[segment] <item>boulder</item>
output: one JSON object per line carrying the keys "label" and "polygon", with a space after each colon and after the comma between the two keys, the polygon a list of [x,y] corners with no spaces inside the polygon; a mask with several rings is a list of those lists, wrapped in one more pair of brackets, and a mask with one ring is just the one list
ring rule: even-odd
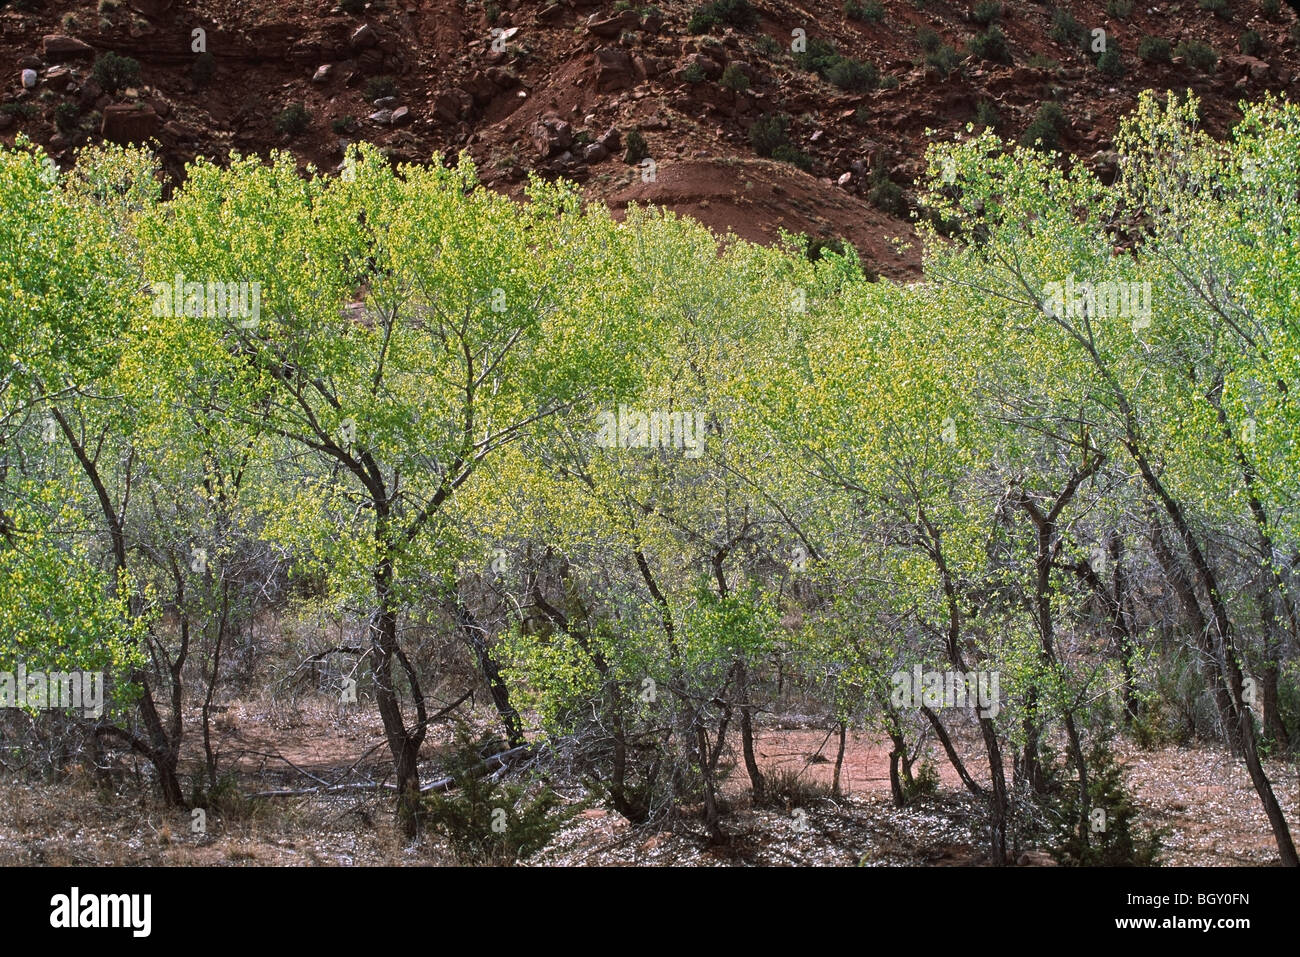
{"label": "boulder", "polygon": [[156,134],[158,125],[158,116],[151,108],[129,104],[110,104],[104,108],[102,116],[101,137],[121,145],[144,142]]}
{"label": "boulder", "polygon": [[46,58],[55,60],[82,57],[91,57],[95,50],[88,44],[75,38],[64,35],[45,35],[42,40],[43,52]]}
{"label": "boulder", "polygon": [[619,131],[616,127],[612,126],[603,134],[597,138],[596,142],[604,147],[611,153],[617,152],[622,147],[621,135]]}
{"label": "boulder", "polygon": [[457,88],[453,88],[436,94],[433,103],[434,113],[439,118],[448,122],[456,122],[466,117],[472,108],[473,104],[472,97],[464,91]]}
{"label": "boulder", "polygon": [[45,82],[50,88],[58,90],[65,90],[72,79],[72,71],[66,66],[61,65],[50,68],[46,73],[45,78]]}
{"label": "boulder", "polygon": [[633,71],[631,59],[627,52],[617,47],[602,47],[596,51],[596,66],[595,73],[596,91],[601,92],[629,88],[633,85]]}
{"label": "boulder", "polygon": [[573,143],[572,127],[568,122],[561,120],[553,114],[548,114],[532,128],[531,133],[534,146],[539,156],[545,158],[568,149]]}
{"label": "boulder", "polygon": [[586,31],[588,35],[606,38],[617,38],[626,30],[636,30],[642,25],[639,17],[633,10],[626,10],[609,17],[604,17],[600,14],[594,14],[589,17],[586,23]]}
{"label": "boulder", "polygon": [[351,34],[349,43],[354,50],[361,50],[370,48],[378,45],[379,39],[377,32],[371,24],[364,24]]}

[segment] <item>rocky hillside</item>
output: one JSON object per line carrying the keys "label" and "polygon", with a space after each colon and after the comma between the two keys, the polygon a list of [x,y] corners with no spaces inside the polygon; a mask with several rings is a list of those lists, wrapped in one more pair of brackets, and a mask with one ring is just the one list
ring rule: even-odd
{"label": "rocky hillside", "polygon": [[883,275],[914,274],[919,252],[891,241],[911,238],[912,180],[921,170],[928,129],[952,134],[972,123],[1059,147],[1105,170],[1115,125],[1144,88],[1194,90],[1205,102],[1204,119],[1211,131],[1224,132],[1237,116],[1235,103],[1273,91],[1294,92],[1298,71],[1296,16],[1276,0],[1062,0],[1052,3],[927,0],[729,0],[644,4],[590,0],[340,0],[204,0],[0,0],[0,61],[9,64],[0,93],[0,137],[11,144],[19,134],[42,144],[65,166],[88,140],[157,141],[167,168],[176,173],[197,154],[216,157],[284,148],[321,169],[336,168],[349,141],[380,143],[395,160],[419,161],[468,149],[488,185],[518,195],[529,171],[577,180],[588,195],[620,209],[630,202],[655,202],[750,239],[773,239],[780,229],[851,241]]}

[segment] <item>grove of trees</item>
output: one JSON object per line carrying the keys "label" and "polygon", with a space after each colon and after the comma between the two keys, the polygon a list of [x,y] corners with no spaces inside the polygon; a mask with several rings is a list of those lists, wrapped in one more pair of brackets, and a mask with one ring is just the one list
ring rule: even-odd
{"label": "grove of trees", "polygon": [[[9,772],[31,774],[80,750],[101,766],[138,759],[169,805],[199,802],[223,770],[211,743],[211,711],[256,665],[270,613],[331,624],[385,730],[403,831],[421,831],[426,733],[468,681],[486,689],[506,743],[552,754],[614,811],[639,824],[673,823],[689,809],[713,840],[725,840],[724,774],[734,764],[757,805],[772,798],[755,750],[756,728],[793,687],[840,730],[866,729],[890,741],[894,801],[908,800],[918,739],[937,740],[981,808],[989,862],[1001,864],[1045,827],[1073,863],[1149,861],[1114,767],[1117,736],[1143,746],[1220,741],[1247,770],[1282,864],[1297,865],[1294,839],[1267,764],[1294,758],[1300,727],[1299,565],[1300,109],[1282,100],[1250,106],[1228,143],[1199,130],[1196,100],[1147,96],[1118,132],[1119,174],[1107,183],[1081,165],[975,133],[935,147],[919,223],[927,245],[923,282],[872,281],[854,254],[790,235],[777,248],[727,240],[665,212],[632,208],[621,223],[566,185],[535,181],[522,204],[480,187],[471,164],[393,167],[375,148],[353,148],[343,176],[304,175],[289,156],[193,164],[173,189],[147,152],[95,147],[61,174],[29,143],[0,153],[0,668],[104,670],[112,701],[99,719],[66,712],[0,717]],[[890,676],[923,669],[998,674],[999,708],[987,712],[895,700]],[[159,291],[184,283],[250,284],[259,298],[253,314]],[[457,654],[475,674],[441,665]]]}

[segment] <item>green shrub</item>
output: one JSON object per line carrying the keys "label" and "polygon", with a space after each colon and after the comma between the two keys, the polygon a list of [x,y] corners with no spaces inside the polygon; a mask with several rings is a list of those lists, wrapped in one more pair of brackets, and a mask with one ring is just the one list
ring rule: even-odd
{"label": "green shrub", "polygon": [[872,64],[845,57],[841,57],[831,65],[826,74],[826,79],[839,88],[855,92],[861,92],[876,88],[879,77],[877,68]]}
{"label": "green shrub", "polygon": [[1218,54],[1212,47],[1200,41],[1193,40],[1180,42],[1173,52],[1175,57],[1182,57],[1187,65],[1200,72],[1206,73],[1213,72],[1218,60]]}
{"label": "green shrub", "polygon": [[697,62],[693,62],[683,69],[682,74],[682,80],[688,84],[695,85],[706,81],[706,74],[702,66]]}
{"label": "green shrub", "polygon": [[874,23],[882,22],[885,16],[885,8],[879,0],[845,0],[843,8],[845,15],[852,19]]}
{"label": "green shrub", "polygon": [[311,116],[302,104],[293,104],[282,111],[275,117],[274,128],[277,133],[286,134],[295,137],[300,135],[310,128],[311,122]]}
{"label": "green shrub", "polygon": [[922,51],[926,53],[932,53],[939,49],[942,42],[940,35],[930,27],[920,27],[917,31],[917,41]]}
{"label": "green shrub", "polygon": [[140,64],[132,57],[124,57],[110,51],[96,58],[91,73],[94,80],[102,89],[111,94],[138,83],[140,78]]}
{"label": "green shrub", "polygon": [[1161,37],[1146,35],[1140,41],[1138,47],[1138,57],[1146,63],[1154,63],[1169,62],[1171,55],[1171,45],[1168,39]]}
{"label": "green shrub", "polygon": [[1066,124],[1064,113],[1059,104],[1050,101],[1041,105],[1035,116],[1022,135],[1020,142],[1021,146],[1045,150],[1055,150],[1059,145],[1060,131]]}
{"label": "green shrub", "polygon": [[920,764],[915,774],[902,780],[904,805],[910,804],[918,799],[932,796],[937,794],[941,783],[939,773],[933,762],[927,760]]}
{"label": "green shrub", "polygon": [[792,164],[806,172],[811,172],[813,163],[812,158],[792,145],[787,143],[776,146],[771,155],[773,159]]}
{"label": "green shrub", "polygon": [[900,83],[898,76],[892,74],[888,74],[880,78],[879,85],[879,89],[895,89],[899,87]]}
{"label": "green shrub", "polygon": [[946,77],[956,70],[962,59],[962,55],[950,45],[943,44],[936,50],[926,55],[925,60],[926,65],[938,71],[941,75]]}
{"label": "green shrub", "polygon": [[1262,37],[1256,30],[1249,30],[1242,34],[1239,39],[1239,49],[1242,54],[1248,56],[1258,56],[1263,52],[1264,44]]}
{"label": "green shrub", "polygon": [[1266,18],[1271,20],[1277,17],[1280,11],[1280,0],[1261,0],[1260,6],[1261,12]]}
{"label": "green shrub", "polygon": [[485,739],[475,741],[461,734],[452,752],[444,761],[447,776],[452,779],[453,790],[445,793],[433,792],[422,799],[425,821],[430,832],[446,839],[459,862],[468,865],[508,865],[530,856],[548,844],[582,809],[582,804],[566,806],[557,794],[547,786],[531,783],[495,782],[489,774],[482,754],[489,749]]}
{"label": "green shrub", "polygon": [[1230,20],[1232,16],[1229,0],[1198,0],[1198,5],[1200,9],[1212,13],[1221,20]]}
{"label": "green shrub", "polygon": [[365,96],[368,101],[372,101],[382,98],[396,95],[397,87],[394,77],[386,75],[372,77],[366,82],[365,91]]}
{"label": "green shrub", "polygon": [[340,0],[339,9],[343,12],[350,15],[358,15],[364,12],[366,0]]}
{"label": "green shrub", "polygon": [[750,87],[750,81],[743,71],[733,63],[724,70],[719,82],[724,87],[739,93],[745,92]]}
{"label": "green shrub", "polygon": [[891,215],[901,217],[906,215],[907,209],[906,199],[902,188],[892,181],[884,169],[878,167],[871,173],[871,184],[867,194],[868,201],[878,209]]}
{"label": "green shrub", "polygon": [[1063,46],[1077,48],[1084,46],[1087,36],[1087,32],[1084,26],[1078,22],[1070,11],[1064,8],[1054,8],[1052,12],[1051,23],[1049,34],[1054,41]]}
{"label": "green shrub", "polygon": [[630,164],[639,163],[649,156],[648,144],[640,130],[633,130],[627,135],[624,162]]}
{"label": "green shrub", "polygon": [[795,63],[802,69],[815,73],[825,80],[843,89],[859,92],[874,88],[878,80],[878,70],[874,65],[839,54],[834,45],[817,37],[808,39],[806,50],[794,55]]}
{"label": "green shrub", "polygon": [[0,105],[0,113],[25,119],[30,119],[35,117],[38,113],[37,107],[31,103],[24,103],[14,102]]}
{"label": "green shrub", "polygon": [[1131,15],[1133,8],[1133,0],[1108,0],[1106,8],[1107,15],[1112,18],[1122,20],[1126,19]]}
{"label": "green shrub", "polygon": [[1001,0],[980,0],[975,5],[972,16],[975,23],[986,27],[1002,17],[1004,12]]}
{"label": "green shrub", "polygon": [[1125,71],[1118,48],[1111,47],[1098,56],[1097,63],[1098,70],[1104,75],[1113,79],[1121,78]]}
{"label": "green shrub", "polygon": [[331,121],[331,128],[334,133],[340,135],[345,135],[351,133],[356,127],[356,118],[350,115],[342,116]]}
{"label": "green shrub", "polygon": [[970,51],[976,58],[996,63],[1010,63],[1012,59],[1011,53],[1006,41],[1005,35],[999,26],[994,25],[989,28],[986,33],[973,37],[969,44]]}
{"label": "green shrub", "polygon": [[1160,829],[1149,830],[1139,827],[1137,809],[1125,784],[1122,767],[1117,763],[1112,752],[1103,744],[1095,744],[1087,758],[1089,814],[1081,835],[1078,786],[1071,780],[1063,780],[1066,770],[1057,764],[1050,773],[1049,807],[1055,820],[1054,835],[1050,852],[1059,863],[1069,866],[1131,866],[1148,867],[1158,864],[1164,831]]}
{"label": "green shrub", "polygon": [[761,34],[755,42],[755,46],[759,52],[768,57],[773,57],[778,56],[784,52],[785,48],[773,37],[767,34]]}
{"label": "green shrub", "polygon": [[76,105],[69,102],[62,102],[55,108],[53,116],[56,127],[63,132],[68,132],[75,128],[79,117],[79,113]]}
{"label": "green shrub", "polygon": [[794,55],[795,64],[800,68],[823,76],[840,55],[833,44],[818,37],[809,37],[807,42],[805,50]]}
{"label": "green shrub", "polygon": [[821,259],[824,253],[828,251],[840,256],[846,256],[848,248],[852,248],[852,244],[841,238],[826,239],[822,238],[811,238],[806,249],[806,256],[810,261],[815,262]]}
{"label": "green shrub", "polygon": [[976,107],[974,122],[977,129],[988,129],[996,132],[1000,121],[1000,117],[995,105],[990,100],[981,99]]}
{"label": "green shrub", "polygon": [[716,26],[725,25],[747,30],[757,25],[759,18],[757,10],[746,0],[716,0],[698,7],[692,14],[687,29],[691,34],[704,34]]}

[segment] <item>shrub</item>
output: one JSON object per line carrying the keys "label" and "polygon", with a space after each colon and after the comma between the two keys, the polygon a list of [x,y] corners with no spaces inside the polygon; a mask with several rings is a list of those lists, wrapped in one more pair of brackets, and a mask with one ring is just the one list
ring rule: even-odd
{"label": "shrub", "polygon": [[824,253],[828,251],[840,256],[846,256],[848,248],[852,248],[852,244],[842,238],[833,238],[829,239],[819,238],[814,238],[809,241],[806,251],[806,256],[810,261],[815,262],[821,259]]}
{"label": "shrub", "polygon": [[1280,0],[1261,0],[1260,7],[1262,14],[1267,18],[1271,20],[1277,17],[1280,11]]}
{"label": "shrub", "polygon": [[845,0],[843,8],[845,15],[852,19],[874,23],[881,23],[885,16],[885,8],[879,0]]}
{"label": "shrub", "polygon": [[333,132],[339,135],[345,135],[350,133],[356,128],[356,118],[350,115],[333,119],[330,126]]}
{"label": "shrub", "polygon": [[805,70],[823,75],[837,59],[839,55],[833,44],[817,37],[810,37],[807,41],[806,50],[794,55],[796,65]]}
{"label": "shrub", "polygon": [[1115,19],[1123,20],[1128,18],[1131,14],[1133,9],[1133,0],[1108,0],[1106,8],[1107,15]]}
{"label": "shrub", "polygon": [[339,8],[343,12],[350,15],[358,15],[364,12],[366,0],[340,0]]}
{"label": "shrub", "polygon": [[1249,30],[1242,34],[1239,39],[1239,49],[1242,54],[1248,56],[1257,56],[1264,50],[1264,44],[1261,36],[1256,30]]}
{"label": "shrub", "polygon": [[1052,790],[1057,796],[1049,802],[1056,825],[1050,853],[1061,864],[1071,866],[1152,866],[1158,864],[1163,834],[1162,829],[1148,830],[1138,827],[1137,811],[1124,781],[1122,768],[1104,744],[1093,746],[1087,760],[1090,815],[1099,811],[1105,816],[1096,822],[1102,826],[1094,829],[1091,819],[1086,825],[1086,834],[1080,835],[1079,827],[1080,807],[1078,789],[1073,781],[1062,781],[1063,772],[1059,765],[1050,773]]}
{"label": "shrub", "polygon": [[699,7],[694,11],[688,24],[688,31],[693,34],[702,34],[719,25],[726,25],[742,29],[748,29],[757,25],[759,17],[757,12],[747,0],[714,0]]}
{"label": "shrub", "polygon": [[704,82],[706,79],[706,75],[702,66],[697,62],[693,62],[683,69],[682,74],[683,81],[689,84],[694,85]]}
{"label": "shrub", "polygon": [[755,45],[758,51],[768,57],[774,57],[779,55],[786,49],[775,38],[767,34],[761,34],[755,42]]}
{"label": "shrub", "polygon": [[917,40],[923,52],[927,53],[931,53],[939,49],[942,41],[938,33],[930,27],[920,27],[917,31]]}
{"label": "shrub", "polygon": [[38,111],[35,105],[31,103],[22,103],[14,102],[0,105],[0,113],[24,119],[30,119],[36,116]]}
{"label": "shrub", "polygon": [[778,147],[788,143],[788,135],[789,117],[782,114],[762,114],[751,126],[749,132],[750,143],[757,155],[770,158]]}
{"label": "shrub", "polygon": [[887,172],[883,168],[877,167],[871,174],[871,185],[867,194],[868,201],[878,209],[889,214],[901,217],[906,215],[907,209],[906,201],[902,188],[889,179]]}
{"label": "shrub", "polygon": [[1006,41],[1005,35],[999,26],[994,25],[989,28],[986,33],[973,37],[969,44],[970,52],[979,59],[997,63],[1010,63],[1012,59],[1011,53]]}
{"label": "shrub", "polygon": [[1122,77],[1125,71],[1118,48],[1110,47],[1098,57],[1097,64],[1098,69],[1103,75],[1115,79]]}
{"label": "shrub", "polygon": [[58,104],[54,111],[53,117],[56,127],[63,132],[68,132],[76,127],[79,116],[78,110],[75,104],[68,102]]}
{"label": "shrub", "polygon": [[1169,39],[1148,35],[1140,40],[1138,47],[1138,56],[1145,62],[1150,63],[1169,62],[1171,54],[1171,45]]}
{"label": "shrub", "polygon": [[974,123],[977,128],[991,130],[996,132],[1000,121],[999,115],[995,105],[990,100],[984,99],[977,104],[974,119]]}
{"label": "shrub", "polygon": [[1020,144],[1026,147],[1047,150],[1053,150],[1058,147],[1061,128],[1065,126],[1065,116],[1059,104],[1050,101],[1041,105],[1035,116],[1022,135]]}
{"label": "shrub", "polygon": [[138,82],[140,78],[140,64],[132,57],[124,57],[110,51],[96,58],[92,67],[92,77],[106,92],[115,93]]}
{"label": "shrub", "polygon": [[819,38],[809,38],[805,52],[794,55],[795,63],[801,68],[815,73],[829,82],[843,89],[860,92],[875,87],[878,80],[878,70],[874,65],[839,54],[834,45]]}
{"label": "shrub", "polygon": [[877,68],[872,64],[845,57],[841,57],[832,64],[827,71],[825,78],[839,88],[855,92],[861,92],[875,88],[879,78]]}
{"label": "shrub", "polygon": [[446,793],[433,792],[423,799],[424,810],[430,831],[446,839],[460,863],[497,865],[512,864],[537,852],[577,815],[583,805],[566,806],[550,787],[510,782],[496,782],[487,774],[483,753],[488,750],[486,740],[475,741],[461,734],[453,751],[445,760],[446,773],[452,780],[454,790]]}
{"label": "shrub", "polygon": [[916,773],[909,778],[904,778],[902,782],[903,788],[903,801],[904,805],[910,804],[920,798],[925,798],[937,794],[941,782],[939,773],[933,762],[927,760],[920,764]]}
{"label": "shrub", "polygon": [[630,164],[639,163],[649,156],[648,145],[642,133],[638,130],[633,130],[627,135],[624,162]]}
{"label": "shrub", "polygon": [[972,16],[975,23],[986,27],[1002,17],[1004,12],[1001,0],[980,0],[975,5]]}
{"label": "shrub", "polygon": [[787,143],[777,146],[772,153],[772,159],[792,164],[806,172],[812,172],[812,158],[792,145]]}
{"label": "shrub", "polygon": [[891,74],[887,74],[880,79],[879,84],[879,89],[895,89],[899,87],[900,83],[898,76]]}
{"label": "shrub", "polygon": [[397,90],[396,81],[392,76],[384,75],[370,78],[367,82],[365,88],[365,96],[368,101],[373,101],[382,98],[395,95]]}
{"label": "shrub", "polygon": [[733,63],[724,70],[719,82],[724,87],[739,93],[745,92],[750,87],[750,81],[743,71]]}
{"label": "shrub", "polygon": [[1225,20],[1230,20],[1232,16],[1229,0],[1198,0],[1198,4],[1199,8],[1207,12],[1211,12],[1220,19]]}
{"label": "shrub", "polygon": [[926,65],[936,70],[945,77],[952,73],[960,64],[962,57],[952,46],[944,44],[934,51],[926,55],[925,60]]}
{"label": "shrub", "polygon": [[288,107],[278,114],[274,122],[274,128],[277,133],[289,135],[295,137],[305,132],[311,126],[311,116],[302,104],[293,104]]}
{"label": "shrub", "polygon": [[1054,41],[1066,47],[1082,47],[1087,36],[1087,32],[1083,25],[1079,23],[1068,9],[1062,8],[1053,8],[1049,34]]}
{"label": "shrub", "polygon": [[765,800],[772,805],[789,810],[813,805],[832,796],[830,785],[804,776],[801,770],[787,766],[776,768],[768,772]]}
{"label": "shrub", "polygon": [[1173,52],[1175,56],[1182,57],[1187,64],[1197,71],[1205,73],[1213,72],[1217,64],[1218,54],[1212,47],[1200,41],[1193,40],[1179,43]]}

